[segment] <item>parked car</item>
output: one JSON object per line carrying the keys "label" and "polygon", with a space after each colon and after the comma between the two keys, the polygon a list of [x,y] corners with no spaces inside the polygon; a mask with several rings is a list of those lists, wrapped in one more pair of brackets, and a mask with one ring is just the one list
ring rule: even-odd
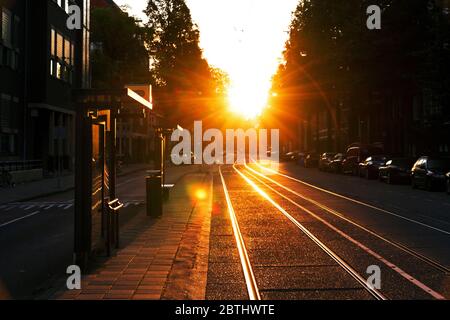
{"label": "parked car", "polygon": [[290,152],[286,153],[282,153],[279,160],[281,161],[279,162],[286,162],[290,161],[291,157],[293,154],[293,152]]}
{"label": "parked car", "polygon": [[350,147],[349,147],[346,153],[345,158],[342,164],[342,172],[348,174],[359,175],[359,164],[369,157],[374,155],[378,155],[383,153],[383,151],[380,147],[372,146],[355,145]]}
{"label": "parked car", "polygon": [[382,155],[375,155],[370,157],[369,157],[364,161],[359,164],[359,176],[368,179],[374,179],[378,178],[379,174],[379,168],[384,165],[385,165],[387,161],[387,157]]}
{"label": "parked car", "polygon": [[446,174],[450,169],[450,158],[432,157],[425,156],[420,158],[419,158],[413,167],[411,174],[411,183],[413,188],[421,187],[431,191],[435,189],[444,189],[446,182]]}
{"label": "parked car", "polygon": [[447,192],[450,196],[450,172],[446,174],[446,184]]}
{"label": "parked car", "polygon": [[329,166],[330,164],[333,160],[336,154],[337,153],[333,153],[327,152],[328,153],[324,153],[320,156],[319,163],[319,170],[324,171],[329,171]]}
{"label": "parked car", "polygon": [[385,165],[379,168],[379,177],[380,181],[385,181],[389,184],[392,184],[405,182],[405,183],[410,181],[412,167],[415,161],[413,159],[405,158],[395,158],[387,161]]}
{"label": "parked car", "polygon": [[293,152],[288,152],[284,157],[284,161],[289,162],[297,161],[299,153],[299,151],[291,151]]}
{"label": "parked car", "polygon": [[318,167],[319,161],[319,155],[314,153],[311,153],[310,155],[309,153],[305,160],[305,168],[313,168]]}
{"label": "parked car", "polygon": [[329,171],[333,173],[342,173],[342,164],[345,159],[345,155],[341,153],[337,153],[339,154],[336,154],[331,162],[330,161],[329,167]]}

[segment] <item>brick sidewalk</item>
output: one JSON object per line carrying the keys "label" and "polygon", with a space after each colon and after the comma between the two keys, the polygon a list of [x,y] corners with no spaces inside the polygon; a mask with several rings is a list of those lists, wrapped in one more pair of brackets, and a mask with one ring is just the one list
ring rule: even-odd
{"label": "brick sidewalk", "polygon": [[54,295],[53,299],[71,299],[88,300],[111,299],[122,300],[135,299],[139,300],[180,299],[205,299],[208,262],[210,222],[212,199],[212,176],[208,173],[198,173],[185,176],[172,190],[169,202],[165,204],[163,217],[156,220],[149,219],[143,211],[124,228],[121,234],[122,247],[114,257],[98,259],[89,273],[82,278],[82,290],[68,291],[63,290]]}

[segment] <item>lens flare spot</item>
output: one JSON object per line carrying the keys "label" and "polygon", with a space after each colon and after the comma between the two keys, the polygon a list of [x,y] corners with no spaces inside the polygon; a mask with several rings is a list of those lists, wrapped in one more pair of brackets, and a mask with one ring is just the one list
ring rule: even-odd
{"label": "lens flare spot", "polygon": [[207,194],[205,190],[203,189],[197,189],[195,192],[195,196],[197,200],[205,200],[207,198]]}

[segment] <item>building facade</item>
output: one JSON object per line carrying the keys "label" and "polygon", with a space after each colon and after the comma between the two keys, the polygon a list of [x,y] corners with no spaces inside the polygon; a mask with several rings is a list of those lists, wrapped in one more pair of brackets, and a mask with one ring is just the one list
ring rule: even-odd
{"label": "building facade", "polygon": [[[1,138],[0,161],[21,161],[40,160],[45,171],[50,174],[60,171],[73,169],[74,155],[74,121],[75,111],[71,103],[71,93],[74,88],[90,88],[90,46],[89,27],[90,5],[89,0],[27,0],[17,1],[7,0],[2,3],[2,40],[0,45],[2,50],[2,63],[0,67],[0,92],[2,96],[1,113]],[[69,30],[67,26],[68,17],[74,13],[70,10],[72,5],[77,5],[80,9],[81,29]]]}

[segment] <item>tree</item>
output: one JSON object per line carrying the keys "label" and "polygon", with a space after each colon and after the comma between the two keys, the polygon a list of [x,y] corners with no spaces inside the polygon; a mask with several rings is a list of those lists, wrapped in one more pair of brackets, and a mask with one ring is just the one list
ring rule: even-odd
{"label": "tree", "polygon": [[92,57],[93,87],[102,89],[111,88],[123,88],[125,84],[134,83],[149,83],[152,79],[150,74],[149,61],[150,58],[146,43],[153,30],[141,27],[134,18],[129,16],[124,12],[115,8],[97,8],[91,11],[91,34],[93,47]]}
{"label": "tree", "polygon": [[190,11],[184,0],[150,0],[146,12],[149,18],[147,26],[150,30],[155,30],[149,43],[151,48],[152,66],[153,76],[159,88],[157,101],[165,111],[171,125],[181,124],[187,126],[191,126],[194,120],[206,120],[210,118],[210,114],[217,108],[216,104],[224,93],[220,88],[223,84],[223,74],[211,68],[205,59],[199,45],[199,31],[197,27],[192,21]]}
{"label": "tree", "polygon": [[[446,28],[438,25],[440,11],[434,9],[434,0],[413,1],[403,0],[353,0],[339,1],[317,0],[302,0],[293,14],[289,37],[284,54],[284,61],[273,80],[273,91],[279,94],[271,101],[281,124],[285,114],[297,114],[299,118],[313,122],[309,128],[311,135],[316,135],[316,145],[308,147],[317,149],[332,148],[338,149],[345,147],[339,143],[341,119],[341,106],[351,110],[348,120],[350,125],[348,136],[362,140],[359,118],[372,118],[372,126],[366,130],[374,131],[374,135],[368,139],[382,139],[383,130],[387,134],[386,128],[375,129],[384,109],[387,114],[394,104],[401,107],[407,104],[406,100],[420,94],[420,90],[432,84],[434,79],[443,79],[442,66],[446,65],[442,45],[436,38],[437,30],[447,35]],[[378,5],[382,11],[382,30],[368,30],[366,26],[366,9],[371,5]],[[329,122],[327,146],[319,145],[318,131],[326,128],[322,122]],[[324,121],[321,114],[325,114],[330,121]],[[411,111],[405,110],[405,120]],[[446,91],[435,87],[433,90]]]}

